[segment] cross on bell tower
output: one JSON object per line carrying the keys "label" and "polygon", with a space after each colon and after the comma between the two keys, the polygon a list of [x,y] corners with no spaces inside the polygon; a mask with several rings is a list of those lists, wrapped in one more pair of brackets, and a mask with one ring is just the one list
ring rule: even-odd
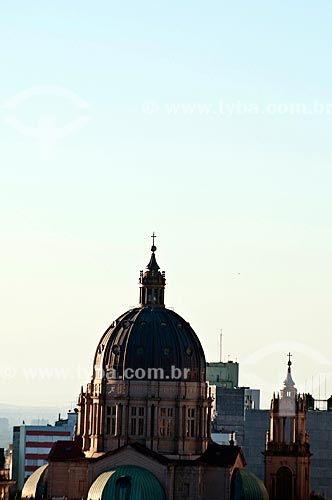
{"label": "cross on bell tower", "polygon": [[289,360],[288,361],[288,366],[290,367],[292,364],[291,360],[292,354],[289,352],[287,356],[288,356]]}
{"label": "cross on bell tower", "polygon": [[274,393],[271,403],[270,416],[270,429],[267,434],[265,454],[265,481],[269,494],[270,500],[309,500],[310,492],[309,476],[310,462],[310,452],[309,435],[306,431],[306,400],[297,393],[291,372],[291,353],[288,353],[288,368],[284,385],[277,397]]}

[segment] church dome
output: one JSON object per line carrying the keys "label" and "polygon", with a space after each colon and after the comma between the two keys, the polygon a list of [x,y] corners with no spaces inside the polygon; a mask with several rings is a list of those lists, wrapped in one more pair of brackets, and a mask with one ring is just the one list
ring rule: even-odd
{"label": "church dome", "polygon": [[101,339],[97,348],[94,361],[95,377],[100,378],[105,375],[107,378],[139,380],[153,379],[158,380],[183,380],[195,382],[205,382],[205,357],[200,341],[188,322],[172,310],[166,308],[164,304],[165,272],[161,273],[155,257],[156,248],[153,243],[151,259],[145,270],[140,272],[140,306],[129,310],[114,321],[106,331]]}
{"label": "church dome", "polygon": [[201,382],[205,382],[205,359],[203,350],[199,340],[191,326],[183,318],[173,311],[166,308],[145,306],[129,310],[121,316],[107,329],[100,342],[97,349],[94,363],[95,371],[100,371],[109,378],[145,379],[182,380]]}
{"label": "church dome", "polygon": [[164,492],[157,478],[149,471],[141,467],[129,465],[122,465],[100,475],[90,487],[87,498],[89,500],[108,500],[121,498],[131,500],[165,500]]}
{"label": "church dome", "polygon": [[253,474],[243,469],[236,469],[232,477],[231,500],[269,500],[269,496],[265,486],[263,482]]}

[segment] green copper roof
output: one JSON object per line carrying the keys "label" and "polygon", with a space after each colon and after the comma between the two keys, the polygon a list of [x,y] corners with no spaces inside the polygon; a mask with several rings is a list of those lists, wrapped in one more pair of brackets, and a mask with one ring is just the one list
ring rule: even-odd
{"label": "green copper roof", "polygon": [[87,500],[165,500],[164,492],[158,480],[150,472],[143,468],[129,465],[115,467],[110,471],[102,473],[93,483],[90,488],[88,493]]}
{"label": "green copper roof", "polygon": [[237,469],[234,473],[232,478],[231,499],[234,500],[269,500],[269,496],[263,482],[254,475],[255,474],[250,473],[243,469]]}

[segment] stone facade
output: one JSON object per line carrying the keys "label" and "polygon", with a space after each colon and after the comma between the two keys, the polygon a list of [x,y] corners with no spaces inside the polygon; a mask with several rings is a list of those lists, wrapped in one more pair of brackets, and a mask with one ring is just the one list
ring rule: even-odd
{"label": "stone facade", "polygon": [[153,452],[138,444],[132,444],[100,456],[100,457],[87,459],[80,456],[74,456],[66,460],[58,458],[56,446],[50,456],[48,471],[48,498],[54,497],[59,498],[65,496],[73,500],[79,500],[87,497],[90,485],[104,472],[111,470],[122,465],[130,465],[144,468],[153,474],[159,481],[164,491],[166,500],[186,500],[191,499],[218,500],[222,499],[229,500],[231,496],[231,482],[234,471],[245,466],[245,461],[240,448],[236,447],[215,445],[215,450],[194,460],[173,460]]}

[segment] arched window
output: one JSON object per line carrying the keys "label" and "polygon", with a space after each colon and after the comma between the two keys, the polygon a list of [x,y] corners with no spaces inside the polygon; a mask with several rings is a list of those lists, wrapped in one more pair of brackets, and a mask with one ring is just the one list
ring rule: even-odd
{"label": "arched window", "polygon": [[287,467],[283,466],[278,469],[277,474],[276,497],[277,500],[292,500],[292,471]]}
{"label": "arched window", "polygon": [[130,499],[131,487],[131,482],[129,477],[127,476],[121,476],[117,479],[116,484],[116,500],[128,500]]}

